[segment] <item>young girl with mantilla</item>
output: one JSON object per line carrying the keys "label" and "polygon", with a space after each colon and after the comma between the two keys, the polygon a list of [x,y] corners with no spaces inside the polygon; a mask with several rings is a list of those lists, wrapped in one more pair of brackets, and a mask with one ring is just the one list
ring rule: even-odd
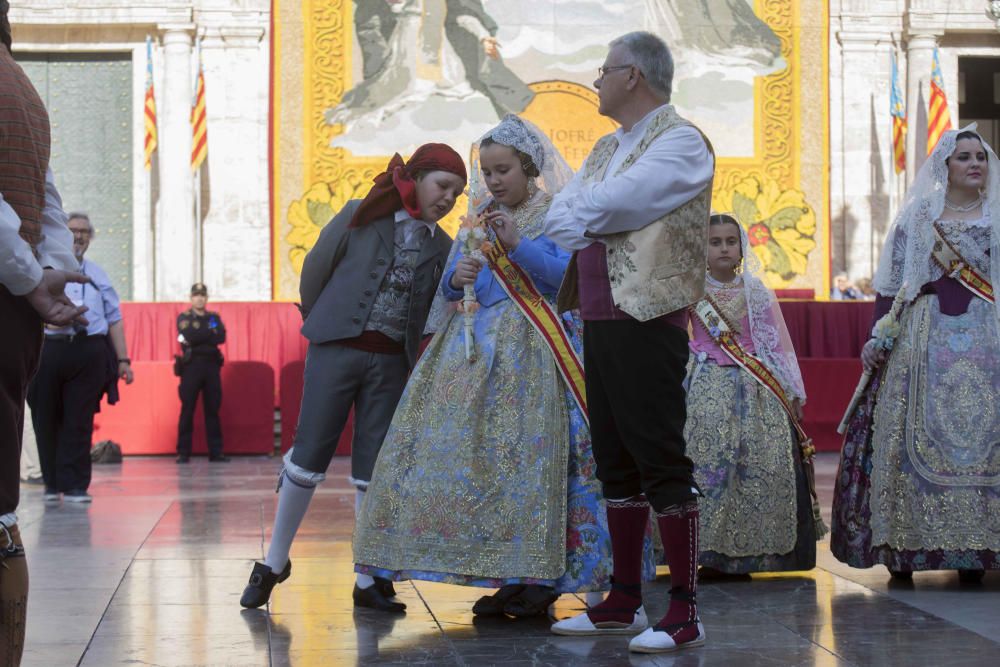
{"label": "young girl with mantilla", "polygon": [[775,296],[761,281],[761,264],[749,247],[745,230],[731,214],[717,214],[710,217],[706,297],[689,309],[692,326],[691,353],[687,383],[688,418],[684,433],[695,468],[695,478],[705,496],[700,502],[700,577],[748,574],[752,572],[812,569],[815,565],[816,541],[823,531],[821,520],[814,519],[813,499],[800,445],[803,439],[799,426],[805,394],[795,354]]}

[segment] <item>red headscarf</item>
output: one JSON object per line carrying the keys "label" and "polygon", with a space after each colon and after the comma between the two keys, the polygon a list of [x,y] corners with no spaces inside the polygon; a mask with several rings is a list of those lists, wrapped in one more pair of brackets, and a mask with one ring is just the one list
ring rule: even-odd
{"label": "red headscarf", "polygon": [[374,178],[374,185],[354,214],[349,227],[361,227],[375,220],[389,215],[402,208],[415,218],[419,218],[421,214],[416,194],[416,183],[413,177],[416,173],[423,171],[445,171],[460,176],[464,182],[468,181],[465,166],[459,154],[446,144],[431,143],[420,146],[406,164],[398,153],[393,156],[385,171]]}

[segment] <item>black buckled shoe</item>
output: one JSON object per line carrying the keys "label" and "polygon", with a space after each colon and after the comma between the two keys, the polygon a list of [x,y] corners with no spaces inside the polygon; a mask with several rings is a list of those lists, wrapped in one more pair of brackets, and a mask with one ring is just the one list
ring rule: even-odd
{"label": "black buckled shoe", "polygon": [[355,584],[353,591],[353,599],[355,607],[364,607],[392,613],[401,613],[405,611],[406,607],[404,603],[396,602],[385,597],[378,589],[377,584],[364,589]]}
{"label": "black buckled shoe", "polygon": [[556,602],[560,596],[549,586],[529,585],[524,587],[523,591],[508,601],[502,610],[505,614],[519,618],[526,618],[536,616],[547,616],[550,605]]}
{"label": "black buckled shoe", "polygon": [[505,605],[512,599],[524,591],[525,585],[512,584],[503,586],[493,595],[481,597],[474,605],[472,609],[474,615],[479,616],[499,616],[504,614]]}
{"label": "black buckled shoe", "polygon": [[383,597],[390,598],[397,596],[392,581],[386,578],[380,577],[373,577],[376,586]]}
{"label": "black buckled shoe", "polygon": [[241,607],[249,608],[258,608],[266,604],[275,585],[288,579],[291,572],[291,563],[290,558],[281,573],[275,574],[267,564],[255,562],[248,584],[245,588],[240,600]]}

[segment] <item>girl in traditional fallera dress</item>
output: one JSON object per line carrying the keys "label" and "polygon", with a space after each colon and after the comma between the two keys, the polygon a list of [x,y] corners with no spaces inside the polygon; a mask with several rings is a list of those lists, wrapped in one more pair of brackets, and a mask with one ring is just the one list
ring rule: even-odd
{"label": "girl in traditional fallera dress", "polygon": [[[875,280],[877,333],[862,350],[862,362],[875,372],[848,427],[835,487],[831,549],[838,559],[856,568],[884,564],[896,578],[910,578],[915,570],[956,569],[962,581],[977,582],[987,569],[1000,569],[1000,409],[1000,304],[996,303],[991,280],[1000,274],[1000,170],[995,153],[971,127],[945,133],[917,175],[884,246]],[[883,318],[894,300],[905,304],[897,321]]]}
{"label": "girl in traditional fallera dress", "polygon": [[[466,359],[464,315],[445,310],[441,325],[413,373],[385,441],[354,534],[354,557],[358,571],[395,580],[416,579],[500,589],[474,604],[476,615],[542,615],[561,592],[598,591],[609,587],[610,544],[600,486],[596,480],[585,413],[572,386],[559,369],[580,351],[574,319],[540,311],[554,299],[570,256],[540,233],[552,197],[573,174],[552,145],[537,128],[510,114],[476,145],[484,179],[494,200],[483,216],[501,256],[486,265],[456,249],[441,282],[439,304],[462,300],[465,285],[473,285],[480,306],[473,321],[475,360]],[[511,272],[522,276],[521,287],[538,290],[534,309],[511,296],[520,288],[510,283]],[[568,345],[559,352],[551,334],[562,330]],[[646,579],[653,577],[652,558],[646,557]]]}
{"label": "girl in traditional fallera dress", "polygon": [[[760,262],[748,247],[746,232],[736,219],[726,213],[710,217],[706,297],[689,311],[692,323],[691,359],[687,381],[688,418],[684,432],[696,479],[704,495],[700,502],[700,577],[745,575],[751,572],[803,570],[815,567],[816,541],[823,533],[822,521],[814,519],[813,498],[795,423],[801,419],[805,394],[798,364],[777,301],[760,279]],[[770,374],[778,383],[794,415],[790,415],[778,397],[760,382],[761,373]],[[764,368],[752,367],[756,359]]]}

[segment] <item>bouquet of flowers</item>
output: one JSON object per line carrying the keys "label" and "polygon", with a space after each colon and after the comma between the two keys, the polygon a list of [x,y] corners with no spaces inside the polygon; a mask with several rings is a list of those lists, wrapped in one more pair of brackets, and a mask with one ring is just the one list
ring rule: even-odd
{"label": "bouquet of flowers", "polygon": [[[462,223],[456,235],[463,255],[485,263],[485,257],[484,252],[488,251],[487,234],[478,217],[462,216]],[[465,357],[468,362],[475,362],[473,325],[475,314],[480,306],[476,297],[474,284],[464,285],[464,295],[458,306],[458,311],[464,314]]]}
{"label": "bouquet of flowers", "polygon": [[[874,348],[888,353],[892,350],[901,330],[900,318],[905,302],[904,293],[908,284],[904,282],[898,292],[888,313],[879,319],[874,326],[872,332]],[[846,432],[848,425],[872,376],[873,369],[865,368],[846,411],[837,429],[838,435]]]}

